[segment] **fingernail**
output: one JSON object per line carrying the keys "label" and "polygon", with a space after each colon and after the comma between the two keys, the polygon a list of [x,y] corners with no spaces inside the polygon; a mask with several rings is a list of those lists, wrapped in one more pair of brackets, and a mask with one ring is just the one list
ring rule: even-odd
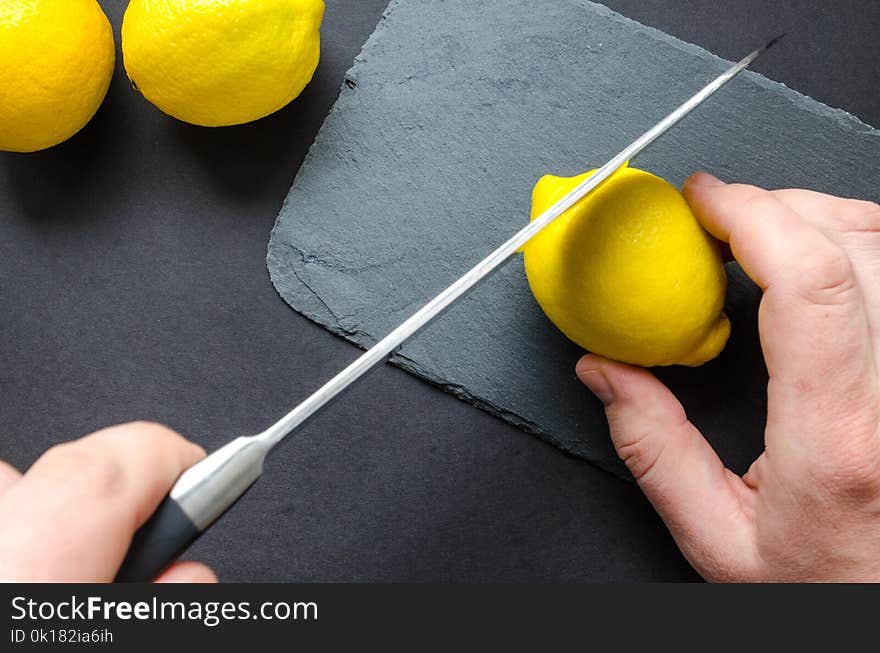
{"label": "fingernail", "polygon": [[603,404],[607,405],[612,402],[614,397],[612,388],[601,367],[591,367],[583,366],[579,363],[576,369],[576,373],[578,377],[588,388]]}
{"label": "fingernail", "polygon": [[725,184],[726,183],[707,172],[699,172],[691,176],[690,183],[695,185],[707,187],[717,187]]}

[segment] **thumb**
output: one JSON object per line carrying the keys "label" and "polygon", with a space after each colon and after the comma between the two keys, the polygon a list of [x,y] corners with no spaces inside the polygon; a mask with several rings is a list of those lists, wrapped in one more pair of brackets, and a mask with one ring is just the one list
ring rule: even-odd
{"label": "thumb", "polygon": [[754,494],[739,477],[724,467],[717,455],[695,426],[689,422],[682,406],[670,391],[647,370],[608,360],[589,353],[578,362],[576,372],[580,380],[604,403],[612,440],[617,452],[669,529],[683,553],[699,573],[709,580],[741,579],[750,575],[748,570],[756,568],[754,550]]}

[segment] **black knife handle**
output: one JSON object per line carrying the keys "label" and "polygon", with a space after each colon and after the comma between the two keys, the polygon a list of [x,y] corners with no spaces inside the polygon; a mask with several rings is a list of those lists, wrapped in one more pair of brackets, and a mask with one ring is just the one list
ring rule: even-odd
{"label": "black knife handle", "polygon": [[162,502],[156,511],[138,530],[133,537],[129,550],[116,576],[116,582],[148,582],[154,579],[180,556],[201,535],[200,531],[176,501],[168,496]]}

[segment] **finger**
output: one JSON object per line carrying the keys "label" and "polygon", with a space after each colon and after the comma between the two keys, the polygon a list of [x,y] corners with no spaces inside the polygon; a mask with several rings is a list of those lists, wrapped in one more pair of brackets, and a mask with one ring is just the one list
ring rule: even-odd
{"label": "finger", "polygon": [[135,531],[152,513],[181,473],[205,455],[203,450],[169,429],[155,424],[133,423],[105,429],[76,441],[54,447],[41,457],[21,479],[0,498],[0,517],[4,534],[0,541],[0,578],[53,581],[108,581],[113,579]]}
{"label": "finger", "polygon": [[588,354],[577,363],[577,375],[604,404],[614,446],[647,497],[663,519],[685,556],[705,578],[718,579],[749,576],[749,570],[755,568],[753,513],[754,493],[734,474],[725,468],[716,454],[699,432],[688,420],[681,405],[668,389],[647,370],[615,362]]}
{"label": "finger", "polygon": [[217,583],[218,579],[214,571],[208,566],[198,562],[190,561],[176,562],[156,578],[154,582],[163,584],[170,583]]}
{"label": "finger", "polygon": [[0,461],[0,495],[1,495],[22,477],[21,473],[13,467],[4,461]]}
{"label": "finger", "polygon": [[747,273],[765,291],[772,282],[792,281],[800,278],[805,268],[812,269],[817,258],[824,263],[833,258],[832,264],[845,265],[840,259],[840,251],[829,238],[781,201],[773,192],[742,184],[726,184],[705,173],[696,173],[685,181],[683,192],[695,214],[705,228],[717,238],[730,244],[732,252]]}
{"label": "finger", "polygon": [[[877,428],[880,394],[867,314],[862,291],[845,250],[770,192],[751,186],[722,183],[707,174],[697,174],[688,179],[682,191],[701,223],[718,238],[727,241],[746,273],[765,290],[759,315],[762,345],[770,377],[767,440],[768,449],[782,445],[784,453],[815,460],[820,456],[865,447],[880,451],[874,432]],[[786,424],[788,433],[800,431],[798,442],[772,442],[778,424]]]}

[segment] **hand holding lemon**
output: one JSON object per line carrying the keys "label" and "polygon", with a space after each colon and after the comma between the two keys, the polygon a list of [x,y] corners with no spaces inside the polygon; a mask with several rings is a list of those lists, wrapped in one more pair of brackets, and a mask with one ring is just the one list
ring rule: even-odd
{"label": "hand holding lemon", "polygon": [[[524,247],[526,272],[533,294],[544,312],[567,337],[589,351],[624,362],[644,366],[669,365],[699,365],[717,356],[729,337],[730,325],[722,310],[727,282],[717,243],[702,229],[680,192],[664,180],[641,170],[624,167],[546,228]],[[593,172],[572,178],[542,177],[533,191],[532,218],[540,214]]]}

